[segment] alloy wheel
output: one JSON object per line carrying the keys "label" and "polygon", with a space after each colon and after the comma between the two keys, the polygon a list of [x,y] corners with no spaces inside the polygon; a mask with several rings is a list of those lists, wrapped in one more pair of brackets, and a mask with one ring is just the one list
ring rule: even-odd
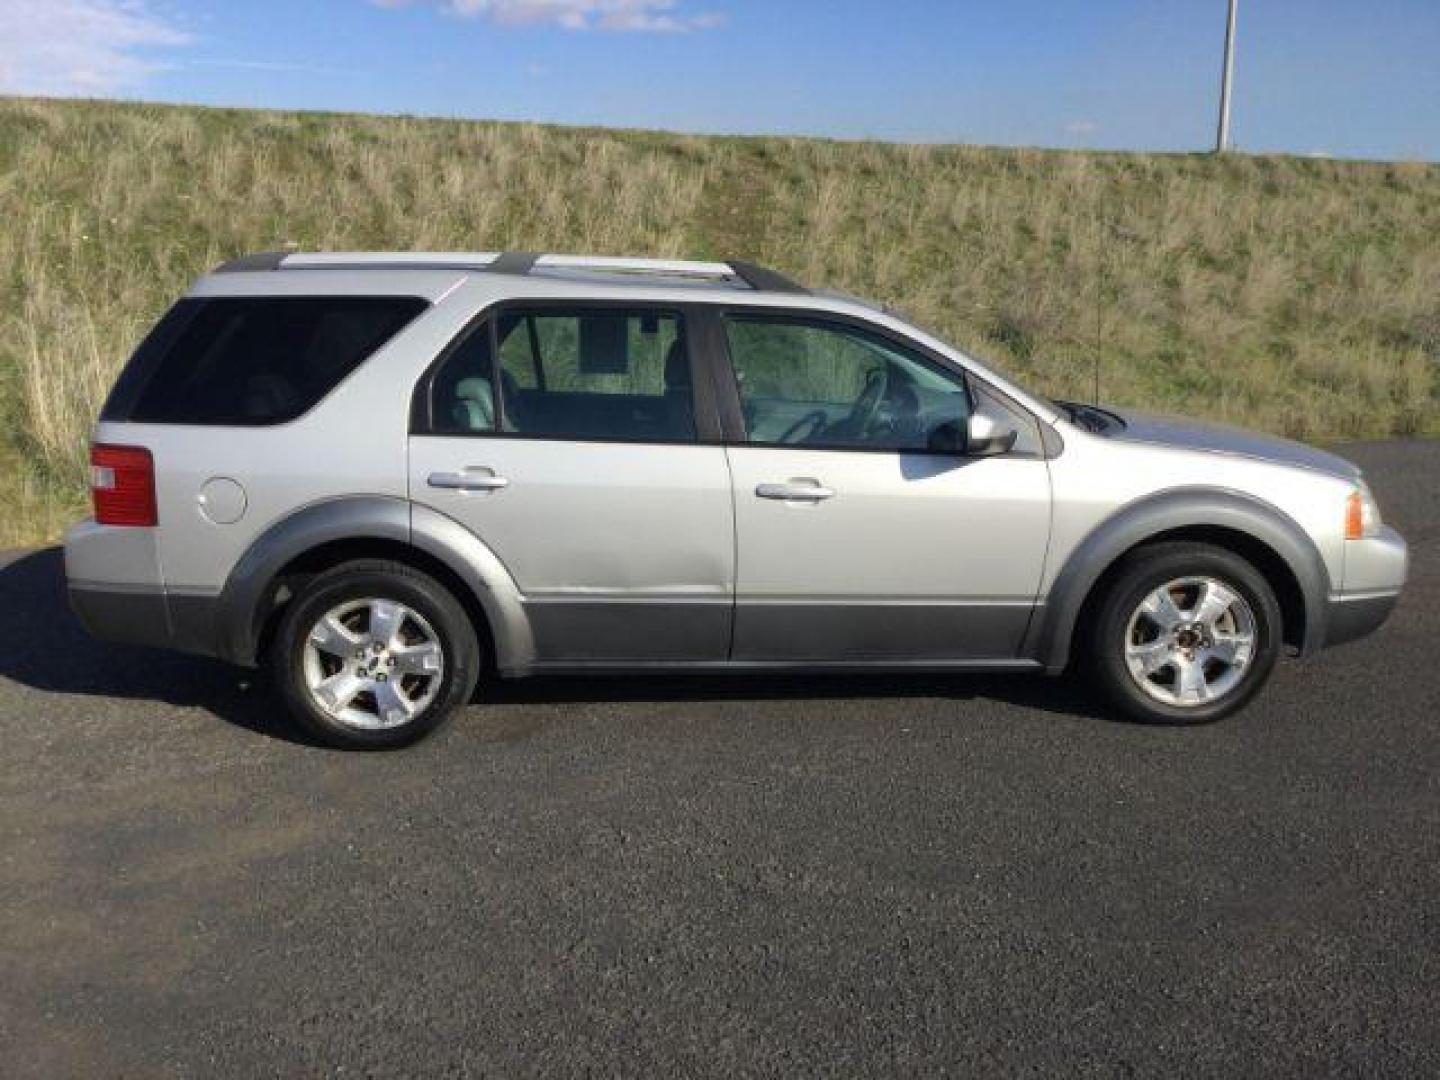
{"label": "alloy wheel", "polygon": [[1256,654],[1257,620],[1249,602],[1233,587],[1213,577],[1188,577],[1171,580],[1145,596],[1132,614],[1125,631],[1124,656],[1130,675],[1145,693],[1164,704],[1181,708],[1192,708],[1215,702],[1235,691]]}
{"label": "alloy wheel", "polygon": [[440,640],[430,623],[414,609],[390,599],[370,598],[348,601],[328,611],[315,622],[305,638],[303,664],[306,687],[314,704],[338,723],[361,730],[372,731],[396,728],[412,721],[434,702],[444,682],[445,659]]}

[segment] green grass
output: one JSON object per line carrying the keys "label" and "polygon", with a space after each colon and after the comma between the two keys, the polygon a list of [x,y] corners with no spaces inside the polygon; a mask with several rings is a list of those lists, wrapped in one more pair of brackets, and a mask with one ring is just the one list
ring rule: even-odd
{"label": "green grass", "polygon": [[86,431],[115,372],[149,323],[199,274],[228,256],[260,249],[515,249],[754,259],[806,280],[897,304],[924,326],[989,360],[1043,394],[1090,397],[1098,355],[1104,400],[1221,418],[1317,441],[1386,434],[1437,433],[1440,377],[1440,167],[1249,156],[1166,156],[705,137],[503,124],[0,98],[0,418],[0,491],[11,508],[0,544],[43,540],[83,504]]}

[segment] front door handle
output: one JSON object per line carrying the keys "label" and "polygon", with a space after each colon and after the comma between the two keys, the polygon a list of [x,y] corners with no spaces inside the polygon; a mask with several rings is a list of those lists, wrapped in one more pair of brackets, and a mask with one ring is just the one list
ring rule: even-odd
{"label": "front door handle", "polygon": [[507,488],[511,482],[506,478],[496,475],[493,470],[470,468],[463,471],[452,473],[438,472],[430,474],[427,480],[428,486],[439,489],[469,492],[492,492]]}
{"label": "front door handle", "polygon": [[783,483],[763,483],[757,486],[755,493],[760,498],[783,501],[820,502],[834,497],[836,493],[833,489],[823,486],[818,480],[809,478],[793,478]]}

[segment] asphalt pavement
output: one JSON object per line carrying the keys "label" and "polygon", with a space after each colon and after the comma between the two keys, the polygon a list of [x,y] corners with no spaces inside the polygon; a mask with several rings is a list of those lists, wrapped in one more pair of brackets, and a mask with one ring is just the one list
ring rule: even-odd
{"label": "asphalt pavement", "polygon": [[0,576],[0,1075],[25,1076],[488,1075],[1440,1075],[1440,443],[1349,446],[1413,550],[1412,581],[1392,622],[1372,638],[1281,669],[1263,698],[1241,717],[1200,729],[1149,728],[1107,720],[1081,687],[1038,678],[810,678],[541,681],[500,685],[429,741],[397,755],[351,755],[307,745],[284,725],[262,682],[217,663],[91,643],[65,610],[57,551],[11,555]]}

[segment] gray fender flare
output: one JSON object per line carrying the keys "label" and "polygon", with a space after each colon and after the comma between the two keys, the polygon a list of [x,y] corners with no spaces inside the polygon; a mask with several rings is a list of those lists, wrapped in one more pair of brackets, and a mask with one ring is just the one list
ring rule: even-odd
{"label": "gray fender flare", "polygon": [[1026,654],[1035,657],[1053,674],[1065,668],[1081,610],[1097,581],[1127,550],[1157,535],[1186,527],[1219,527],[1242,533],[1266,546],[1287,565],[1299,585],[1303,601],[1305,623],[1301,653],[1309,653],[1324,642],[1326,603],[1330,590],[1330,575],[1315,543],[1297,522],[1267,502],[1231,489],[1181,488],[1153,494],[1124,506],[1085,536],[1063,565],[1027,633]]}
{"label": "gray fender flare", "polygon": [[324,544],[345,540],[386,540],[408,545],[440,561],[465,584],[485,613],[493,634],[497,666],[504,670],[524,670],[534,661],[533,636],[518,587],[500,560],[477,536],[450,517],[400,498],[359,495],[312,504],[271,525],[251,545],[232,570],[221,593],[217,612],[219,653],[226,659],[246,665],[255,663],[270,593],[279,572],[296,558]]}

